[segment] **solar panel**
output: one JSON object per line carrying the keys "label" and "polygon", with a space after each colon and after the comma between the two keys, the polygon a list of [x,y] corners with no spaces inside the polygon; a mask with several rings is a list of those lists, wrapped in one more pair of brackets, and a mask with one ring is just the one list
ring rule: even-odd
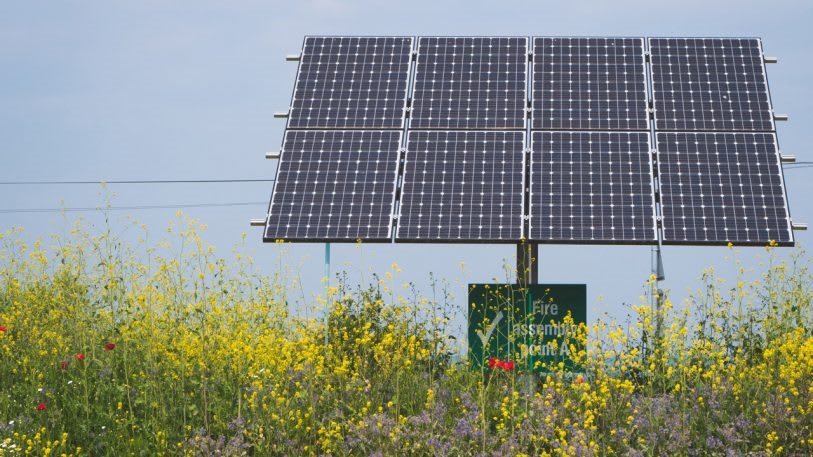
{"label": "solar panel", "polygon": [[288,128],[293,129],[398,129],[403,127],[410,70],[412,37],[306,37],[289,116]]}
{"label": "solar panel", "polygon": [[760,40],[756,38],[651,38],[649,42],[651,57],[655,121],[657,130],[691,131],[774,131],[773,119]]}
{"label": "solar panel", "polygon": [[491,241],[505,241],[516,242],[522,238],[525,131],[410,131],[408,140],[399,219],[396,240]]}
{"label": "solar panel", "polygon": [[648,130],[648,102],[643,38],[571,38],[535,37],[534,42],[534,56],[532,89],[533,109],[532,129],[557,130]]}
{"label": "solar panel", "polygon": [[678,132],[657,134],[659,170],[665,242],[675,244],[749,244],[766,245],[771,239],[781,244],[789,244],[793,242],[776,139],[774,133],[732,133]]}
{"label": "solar panel", "polygon": [[418,52],[412,106],[410,114],[410,129],[491,129],[495,130],[524,129],[527,103],[526,86],[528,58],[528,39],[523,37],[420,37],[418,43]]}
{"label": "solar panel", "polygon": [[305,37],[263,240],[317,241],[476,242],[517,242],[525,238],[536,243],[650,244],[661,241],[671,244],[794,244],[760,38],[532,37],[468,37],[335,37]]}
{"label": "solar panel", "polygon": [[606,243],[652,243],[656,241],[653,180],[648,132],[533,132],[532,141],[530,201],[530,240],[542,241]]}
{"label": "solar panel", "polygon": [[374,241],[390,241],[391,227],[401,134],[397,131],[314,131],[289,131],[285,134],[275,186],[272,196],[264,239],[269,242],[277,239],[313,241],[324,240],[354,241],[358,239]]}

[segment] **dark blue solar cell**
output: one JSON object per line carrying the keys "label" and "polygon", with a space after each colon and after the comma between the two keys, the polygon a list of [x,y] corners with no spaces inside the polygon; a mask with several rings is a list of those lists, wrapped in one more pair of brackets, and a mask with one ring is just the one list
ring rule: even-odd
{"label": "dark blue solar cell", "polygon": [[521,37],[420,37],[410,119],[410,129],[469,129],[490,130],[525,129],[527,97],[526,83],[528,60],[528,39]]}
{"label": "dark blue solar cell", "polygon": [[659,170],[663,220],[664,242],[678,244],[739,244],[766,245],[772,240],[784,244],[793,242],[776,139],[774,133],[726,133],[676,132],[657,134]]}
{"label": "dark blue solar cell", "polygon": [[412,37],[306,37],[288,121],[288,129],[319,129],[326,128],[349,129],[398,129],[404,125],[412,46]]}
{"label": "dark blue solar cell", "polygon": [[773,131],[774,126],[761,43],[758,38],[649,38],[650,47],[656,131]]}
{"label": "dark blue solar cell", "polygon": [[653,180],[649,134],[645,132],[533,132],[531,167],[530,224],[530,239],[536,241],[607,243],[652,243],[656,241]]}
{"label": "dark blue solar cell", "polygon": [[353,241],[357,240],[390,241],[401,131],[318,131],[314,130],[300,131],[288,130],[285,136],[264,239]]}
{"label": "dark blue solar cell", "polygon": [[403,182],[397,240],[467,241],[519,241],[522,236],[522,227],[524,168],[524,132],[472,131],[411,131],[409,135]]}
{"label": "dark blue solar cell", "polygon": [[601,38],[535,37],[534,45],[533,80],[532,84],[533,116],[532,128],[538,130],[613,130],[617,131],[648,130],[648,102],[643,38]]}

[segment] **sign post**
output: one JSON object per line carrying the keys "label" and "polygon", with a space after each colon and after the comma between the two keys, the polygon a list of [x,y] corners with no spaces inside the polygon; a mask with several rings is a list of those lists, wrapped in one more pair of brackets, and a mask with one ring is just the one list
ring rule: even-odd
{"label": "sign post", "polygon": [[571,355],[571,349],[582,350],[581,343],[576,338],[580,324],[586,324],[586,285],[580,284],[470,284],[469,289],[469,312],[468,327],[469,359],[473,367],[481,367],[493,358],[503,361],[513,361],[518,366],[522,366],[530,373],[547,373],[562,363],[565,371],[581,371]]}

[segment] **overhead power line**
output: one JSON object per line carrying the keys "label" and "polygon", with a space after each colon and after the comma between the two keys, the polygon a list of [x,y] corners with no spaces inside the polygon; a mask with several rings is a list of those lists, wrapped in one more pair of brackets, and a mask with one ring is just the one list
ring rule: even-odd
{"label": "overhead power line", "polygon": [[166,205],[146,205],[97,207],[76,207],[54,208],[32,208],[10,209],[0,209],[0,214],[23,213],[45,213],[68,212],[107,211],[166,209],[199,208],[218,207],[252,206],[257,205],[267,205],[269,202],[239,202],[217,203],[178,204]]}
{"label": "overhead power line", "polygon": [[122,184],[180,184],[213,183],[237,183],[260,182],[274,182],[276,179],[190,179],[188,180],[139,180],[79,181],[0,181],[0,185],[81,185]]}

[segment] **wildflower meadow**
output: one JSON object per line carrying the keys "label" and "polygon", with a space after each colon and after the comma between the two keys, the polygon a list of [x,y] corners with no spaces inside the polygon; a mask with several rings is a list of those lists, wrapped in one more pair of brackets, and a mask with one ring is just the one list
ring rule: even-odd
{"label": "wildflower meadow", "polygon": [[706,270],[690,303],[672,304],[667,299],[658,313],[643,300],[624,322],[598,321],[572,334],[570,355],[583,371],[570,374],[562,364],[553,364],[541,375],[530,375],[521,360],[489,358],[474,367],[464,354],[465,344],[452,338],[448,323],[454,310],[449,299],[398,295],[391,286],[398,269],[378,272],[376,283],[352,286],[338,278],[326,296],[313,302],[313,309],[329,309],[328,321],[289,309],[290,286],[279,277],[254,274],[251,259],[236,253],[225,257],[202,240],[200,223],[189,221],[169,230],[168,241],[127,243],[105,230],[95,234],[78,227],[63,236],[27,245],[17,230],[0,234],[0,456],[275,456],[279,455],[562,456],[728,456],[813,456],[813,295],[807,257],[800,249],[786,261],[769,261],[757,281],[718,277]]}

